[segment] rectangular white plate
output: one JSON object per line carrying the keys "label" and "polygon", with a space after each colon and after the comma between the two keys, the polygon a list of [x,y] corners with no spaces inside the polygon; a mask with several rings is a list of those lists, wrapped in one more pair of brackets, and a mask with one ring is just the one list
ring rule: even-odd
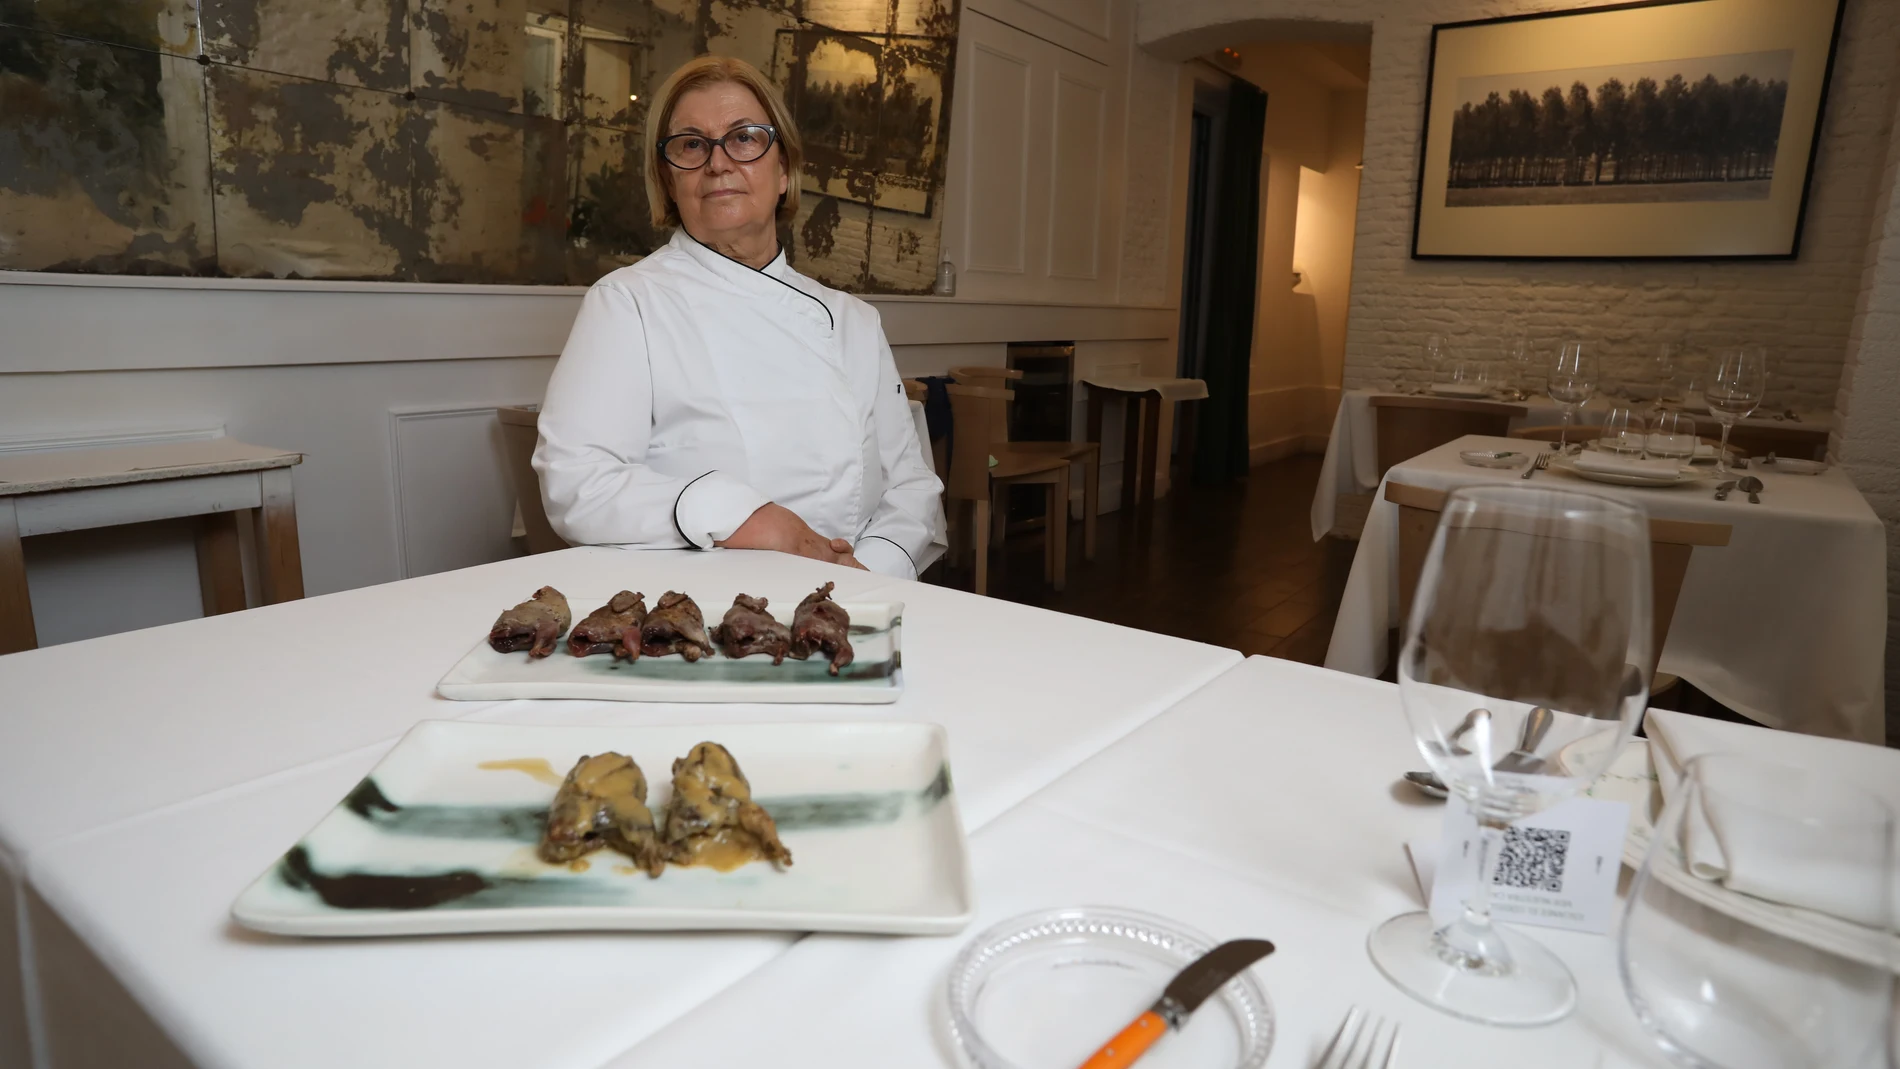
{"label": "rectangular white plate", "polygon": [[[973,915],[974,894],[964,834],[951,783],[944,730],[933,724],[899,723],[703,725],[642,727],[545,727],[426,721],[419,723],[333,811],[238,898],[231,913],[238,923],[260,931],[300,936],[358,936],[599,929],[645,930],[730,929],[939,934],[960,931]],[[480,768],[486,762],[541,759],[562,776],[582,755],[613,751],[632,756],[649,778],[649,802],[658,817],[669,798],[671,762],[705,739],[726,745],[751,783],[754,796],[773,816],[794,863],[784,870],[756,861],[731,872],[671,866],[654,879],[609,849],[588,856],[585,867],[545,864],[534,853],[556,787],[520,770]]]}
{"label": "rectangular white plate", "polygon": [[[828,673],[828,662],[815,655],[804,662],[788,658],[776,667],[762,654],[734,660],[721,653],[689,663],[677,654],[617,662],[606,654],[575,658],[567,653],[565,636],[555,654],[532,660],[526,652],[499,654],[483,639],[437,683],[440,696],[456,700],[585,699],[689,703],[698,702],[885,704],[897,701],[902,692],[901,649],[902,602],[839,602],[850,616],[854,659],[835,678]],[[735,594],[704,600],[694,594],[710,630],[719,623]],[[569,598],[575,623],[613,597],[610,592]],[[769,597],[769,611],[788,626],[800,595],[783,600]]]}

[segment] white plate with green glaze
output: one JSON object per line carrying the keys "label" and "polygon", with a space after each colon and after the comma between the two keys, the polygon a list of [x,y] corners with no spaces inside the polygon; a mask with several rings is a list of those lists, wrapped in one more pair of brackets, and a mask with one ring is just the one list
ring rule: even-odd
{"label": "white plate with green glaze", "polygon": [[[340,937],[573,930],[779,930],[944,935],[964,929],[974,912],[974,885],[940,725],[894,722],[599,727],[549,727],[425,721],[414,727],[359,785],[237,899],[231,914],[242,926],[279,935]],[[613,751],[633,757],[649,780],[648,804],[661,821],[670,795],[671,765],[701,741],[717,741],[730,751],[793,857],[789,868],[757,860],[730,871],[669,865],[658,878],[636,869],[630,859],[605,848],[571,865],[542,862],[535,851],[559,780],[581,756]]]}
{"label": "white plate with green glaze", "polygon": [[[677,654],[618,661],[604,654],[576,658],[567,652],[565,637],[553,654],[536,660],[524,652],[498,653],[483,638],[438,682],[437,693],[452,700],[580,699],[688,703],[763,703],[886,704],[896,702],[903,692],[901,645],[903,602],[839,602],[849,615],[853,660],[832,677],[826,660],[816,655],[807,660],[786,659],[776,666],[765,654],[733,659],[720,652],[691,663]],[[772,616],[789,625],[796,605],[809,590],[783,593],[764,590]],[[695,596],[709,631],[720,623],[736,592],[714,597]],[[610,600],[614,592],[568,597],[575,622]],[[469,631],[482,636],[492,620],[481,620]]]}

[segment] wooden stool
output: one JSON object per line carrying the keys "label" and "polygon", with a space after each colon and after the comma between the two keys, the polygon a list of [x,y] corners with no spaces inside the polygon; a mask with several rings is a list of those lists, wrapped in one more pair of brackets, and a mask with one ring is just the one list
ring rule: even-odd
{"label": "wooden stool", "polygon": [[300,454],[220,438],[139,446],[30,453],[0,458],[0,655],[38,647],[26,577],[22,538],[38,535],[190,516],[199,517],[196,539],[202,602],[206,616],[235,611],[248,606],[239,543],[238,512],[252,510],[264,604],[303,598],[304,590],[290,468],[303,460]]}
{"label": "wooden stool", "polygon": [[[1125,403],[1121,506],[1125,514],[1144,501],[1154,501],[1156,472],[1161,449],[1159,426],[1162,401],[1187,402],[1205,399],[1208,395],[1204,380],[1136,376],[1116,377],[1091,376],[1081,380],[1088,392],[1088,441],[1099,446],[1102,440],[1103,408],[1109,397],[1121,397]],[[1191,416],[1184,408],[1183,438],[1192,441]]]}

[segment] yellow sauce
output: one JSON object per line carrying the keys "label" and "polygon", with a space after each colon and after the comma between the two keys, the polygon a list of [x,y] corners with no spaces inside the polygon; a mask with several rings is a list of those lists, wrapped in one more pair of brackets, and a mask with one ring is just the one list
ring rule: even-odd
{"label": "yellow sauce", "polygon": [[693,838],[688,843],[688,855],[683,859],[675,858],[673,864],[692,865],[709,867],[721,872],[732,871],[750,862],[761,859],[762,853],[755,838],[745,831],[735,828],[723,828],[711,835]]}
{"label": "yellow sauce", "polygon": [[618,874],[623,875],[635,875],[642,871],[634,866],[626,865],[616,865],[613,871]]}
{"label": "yellow sauce", "polygon": [[567,863],[567,866],[570,871],[578,873],[585,872],[590,868],[590,863],[584,859],[576,859]]}
{"label": "yellow sauce", "polygon": [[479,763],[477,767],[484,770],[507,770],[521,772],[543,783],[559,787],[563,781],[563,776],[555,771],[546,759],[538,758],[521,758],[487,761]]}

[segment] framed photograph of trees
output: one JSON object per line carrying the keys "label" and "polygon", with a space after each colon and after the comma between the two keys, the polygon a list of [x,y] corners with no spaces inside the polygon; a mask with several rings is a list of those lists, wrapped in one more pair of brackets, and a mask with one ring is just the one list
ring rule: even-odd
{"label": "framed photograph of trees", "polygon": [[1646,2],[1434,26],[1414,224],[1413,258],[1526,259],[1795,258],[1843,0],[1655,0]]}

